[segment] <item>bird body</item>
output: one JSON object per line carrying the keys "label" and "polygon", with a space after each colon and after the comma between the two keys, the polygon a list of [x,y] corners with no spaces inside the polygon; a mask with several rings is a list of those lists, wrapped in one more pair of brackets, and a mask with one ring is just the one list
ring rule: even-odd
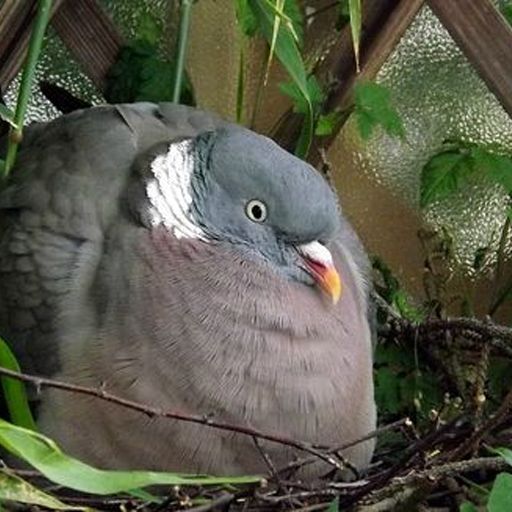
{"label": "bird body", "polygon": [[[244,425],[306,442],[337,445],[362,437],[376,427],[372,377],[372,351],[366,278],[367,260],[356,235],[339,211],[333,192],[314,170],[267,139],[198,110],[172,105],[138,104],[92,108],[29,130],[11,181],[0,197],[3,231],[0,241],[0,268],[3,291],[0,300],[0,333],[12,343],[24,370],[96,388],[103,386],[110,393],[160,408],[209,415],[220,421]],[[87,396],[44,390],[39,398],[38,424],[69,453],[102,467],[159,469],[221,474],[262,473],[267,468],[251,437],[165,418],[151,417]],[[372,440],[351,447],[344,453],[357,468],[366,468],[372,455]],[[293,449],[266,441],[264,448],[276,465],[286,464],[297,454]],[[326,294],[342,295],[335,304]],[[323,470],[318,466],[309,469],[313,474]]]}

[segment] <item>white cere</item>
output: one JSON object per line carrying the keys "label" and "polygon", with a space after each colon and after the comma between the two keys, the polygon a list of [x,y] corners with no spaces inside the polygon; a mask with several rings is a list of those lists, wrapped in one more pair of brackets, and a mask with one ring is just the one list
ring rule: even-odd
{"label": "white cere", "polygon": [[305,244],[297,246],[298,252],[305,257],[311,260],[319,263],[325,266],[333,266],[333,259],[331,254],[329,250],[324,245],[317,241],[312,241],[312,242]]}

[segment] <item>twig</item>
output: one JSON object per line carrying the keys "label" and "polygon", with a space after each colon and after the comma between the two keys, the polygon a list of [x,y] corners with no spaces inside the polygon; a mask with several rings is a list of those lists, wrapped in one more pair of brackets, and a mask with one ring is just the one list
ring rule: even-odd
{"label": "twig", "polygon": [[164,410],[127,399],[111,394],[103,388],[97,389],[68,383],[52,379],[34,376],[0,367],[0,374],[9,377],[34,385],[38,390],[45,387],[59,389],[65,391],[94,397],[133,410],[140,412],[150,417],[161,417],[189,422],[253,437],[266,440],[274,443],[292,447],[301,451],[314,455],[328,464],[341,471],[347,468],[353,470],[357,478],[357,470],[345,460],[341,464],[332,455],[305,442],[294,440],[278,434],[263,432],[248,426],[226,423],[214,420],[206,415],[199,415],[185,414],[178,411]]}
{"label": "twig", "polygon": [[453,421],[431,432],[421,439],[409,446],[402,457],[388,469],[383,472],[373,479],[365,486],[357,492],[349,497],[347,497],[341,505],[346,506],[356,503],[360,499],[385,485],[398,475],[402,471],[406,470],[409,466],[411,461],[420,453],[428,449],[432,449],[442,436],[452,430],[459,422],[462,418],[458,418]]}
{"label": "twig", "polygon": [[483,321],[473,318],[457,317],[459,318],[437,319],[428,320],[416,327],[422,332],[445,331],[458,332],[471,331],[479,334],[487,338],[498,338],[512,344],[512,328],[507,327],[494,324],[489,321]]}
{"label": "twig", "polygon": [[406,487],[425,481],[434,482],[447,477],[479,470],[500,471],[508,467],[507,462],[501,457],[483,457],[462,461],[452,462],[440,465],[421,471],[412,471],[407,475],[393,478],[387,486],[376,490],[370,494],[372,501],[379,501],[392,494],[401,490]]}
{"label": "twig", "polygon": [[284,487],[274,464],[267,452],[263,448],[257,437],[253,437],[254,444],[268,467],[269,473],[276,481],[280,487]]}
{"label": "twig", "polygon": [[[408,422],[410,418],[403,418],[387,425],[380,427],[366,435],[355,440],[335,447],[328,450],[328,453],[335,453],[340,452],[346,449],[379,436],[381,433],[399,428]],[[278,475],[286,472],[296,470],[302,467],[310,464],[316,461],[316,457],[308,457],[306,458],[301,458],[291,462],[285,466],[277,470]]]}
{"label": "twig", "polygon": [[187,509],[190,512],[208,512],[218,508],[225,507],[235,499],[234,495],[230,493],[222,493],[219,497],[214,499],[208,503],[195,507]]}
{"label": "twig", "polygon": [[484,436],[497,427],[506,420],[512,408],[512,390],[510,390],[505,397],[498,409],[491,418],[484,422],[480,428],[475,431],[473,435],[458,448],[448,455],[447,460],[451,461],[459,459],[467,455],[481,441]]}

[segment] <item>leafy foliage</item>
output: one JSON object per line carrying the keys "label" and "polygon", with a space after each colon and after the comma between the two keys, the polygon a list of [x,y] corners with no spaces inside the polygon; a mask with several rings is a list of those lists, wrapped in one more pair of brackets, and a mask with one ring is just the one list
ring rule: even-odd
{"label": "leafy foliage", "polygon": [[375,128],[379,126],[388,134],[392,136],[405,137],[405,130],[401,119],[398,113],[392,104],[390,90],[384,86],[370,81],[363,81],[355,85],[354,94],[355,107],[354,114],[356,119],[359,132],[363,140],[369,140],[373,133]]}
{"label": "leafy foliage", "polygon": [[53,482],[71,489],[94,494],[105,495],[128,491],[152,485],[164,484],[169,485],[222,485],[252,483],[256,483],[260,481],[259,477],[246,476],[242,477],[213,477],[202,475],[186,475],[174,473],[147,471],[115,471],[101,470],[88,465],[63,453],[52,440],[40,434],[24,428],[18,427],[0,419],[0,445],[32,466]]}
{"label": "leafy foliage", "polygon": [[248,37],[253,37],[257,33],[258,29],[258,22],[249,4],[249,0],[235,0],[235,4],[237,20],[239,27],[244,35]]}
{"label": "leafy foliage", "polygon": [[[10,416],[13,422],[18,425],[33,430],[37,429],[30,410],[25,390],[24,384],[19,381],[3,376],[0,379],[4,396]],[[15,357],[6,342],[0,337],[0,366],[15,371],[19,372],[20,370],[18,363]]]}
{"label": "leafy foliage", "polygon": [[512,1],[510,0],[500,0],[499,6],[501,12],[510,25],[511,23],[512,25]]}
{"label": "leafy foliage", "polygon": [[[292,99],[294,106],[293,108],[294,112],[307,115],[309,110],[309,105],[298,86],[293,82],[288,82],[286,83],[281,83],[279,87],[281,91]],[[324,101],[325,99],[325,94],[320,85],[315,77],[311,75],[307,80],[307,88],[310,100],[314,110],[316,112]]]}
{"label": "leafy foliage", "polygon": [[488,512],[509,512],[512,501],[512,474],[504,473],[500,473],[496,478],[491,491],[487,507]]}
{"label": "leafy foliage", "polygon": [[[158,43],[160,39],[162,28],[161,24],[149,15],[141,16],[138,33],[139,37],[122,48],[116,61],[109,71],[105,93],[105,97],[109,103],[118,103],[140,101],[172,101],[173,97],[174,79],[176,72],[175,62],[161,56]],[[190,82],[186,76],[181,95],[180,102],[189,105],[194,105],[195,101]]]}
{"label": "leafy foliage", "polygon": [[421,364],[413,351],[403,346],[396,344],[389,344],[383,345],[379,344],[376,349],[375,358],[375,389],[376,399],[382,416],[389,420],[396,417],[405,415],[419,419],[426,419],[430,410],[438,409],[443,399],[443,393],[438,379],[429,369]]}
{"label": "leafy foliage", "polygon": [[483,148],[475,144],[448,140],[442,150],[431,158],[424,166],[421,174],[420,203],[423,208],[433,202],[445,199],[469,182],[475,175],[484,176],[491,183],[500,185],[508,195],[512,195],[512,158]]}
{"label": "leafy foliage", "polygon": [[320,115],[318,118],[315,129],[315,136],[324,136],[331,135],[335,130],[344,117],[342,113],[338,111],[334,111],[327,114]]}
{"label": "leafy foliage", "polygon": [[420,308],[413,304],[411,299],[400,284],[398,280],[393,274],[391,270],[381,258],[374,256],[372,259],[372,267],[378,274],[375,281],[375,287],[380,296],[384,298],[389,305],[394,308],[403,317],[413,322],[421,322],[425,317],[425,312]]}
{"label": "leafy foliage", "polygon": [[[300,34],[296,29],[297,23],[293,24],[292,17],[289,22],[279,23],[277,34],[275,32],[275,17],[280,15],[276,11],[275,4],[268,0],[247,0],[258,25],[258,30],[275,50],[275,54],[287,71],[295,87],[299,92],[302,98],[300,107],[305,113],[305,117],[301,132],[296,149],[296,154],[301,157],[306,157],[313,137],[314,127],[314,103],[308,83],[308,77],[300,49]],[[286,6],[290,1],[284,3],[286,12]]]}

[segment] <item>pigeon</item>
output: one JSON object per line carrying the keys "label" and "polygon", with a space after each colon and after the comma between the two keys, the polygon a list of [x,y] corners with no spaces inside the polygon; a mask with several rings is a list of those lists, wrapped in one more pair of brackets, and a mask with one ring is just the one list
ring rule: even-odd
{"label": "pigeon", "polygon": [[[372,321],[368,258],[357,236],[342,212],[335,192],[314,168],[276,145],[271,139],[197,109],[168,103],[137,103],[96,106],[27,128],[13,172],[0,194],[0,335],[11,344],[23,371],[105,391],[138,403],[251,428],[311,444],[338,446],[360,440],[376,428],[372,367]],[[68,453],[100,468],[161,470],[226,475],[267,473],[263,450],[277,468],[305,454],[294,448],[266,440],[256,446],[251,436],[129,410],[94,397],[44,388],[35,397],[38,427]],[[375,446],[372,439],[350,445],[342,454],[361,472],[368,466]],[[331,469],[324,462],[303,467],[304,476],[313,478]]]}

